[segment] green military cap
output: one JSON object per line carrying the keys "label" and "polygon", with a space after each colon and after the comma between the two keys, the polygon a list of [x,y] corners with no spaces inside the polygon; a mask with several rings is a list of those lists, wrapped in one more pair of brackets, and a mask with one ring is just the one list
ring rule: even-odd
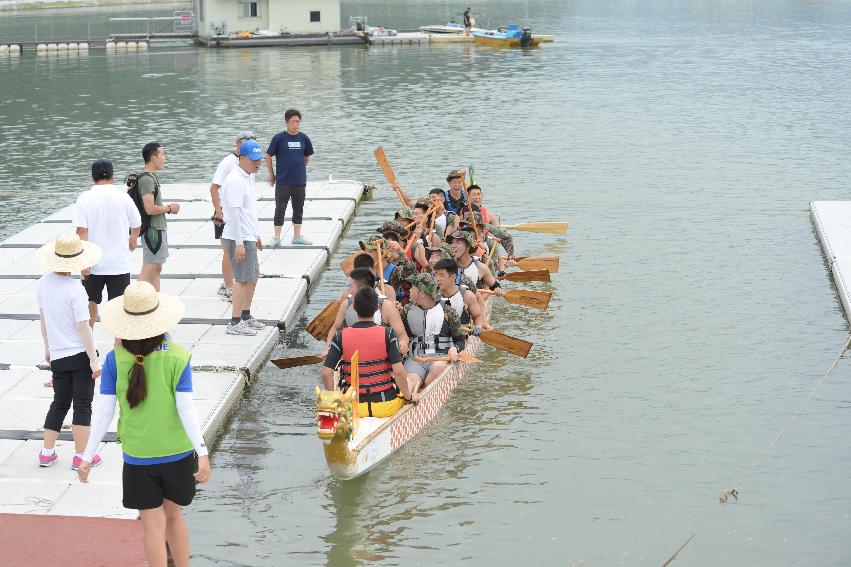
{"label": "green military cap", "polygon": [[[473,215],[473,219],[476,225],[481,226],[485,225],[483,218],[480,212],[474,210],[472,214]],[[463,218],[469,222],[470,216],[469,211],[465,211]]]}
{"label": "green military cap", "polygon": [[471,248],[474,244],[474,234],[468,231],[460,230],[456,230],[446,238],[446,242],[450,244],[456,239],[461,239],[467,242]]}
{"label": "green military cap", "polygon": [[435,299],[440,298],[440,293],[438,284],[433,274],[429,273],[421,273],[408,277],[407,279],[412,285]]}
{"label": "green military cap", "polygon": [[453,251],[449,245],[445,243],[441,243],[436,246],[430,246],[425,249],[432,253],[436,252],[440,253],[443,259],[456,259]]}
{"label": "green military cap", "polygon": [[408,230],[395,220],[385,221],[376,231],[382,234],[391,233],[395,233],[402,237],[407,236]]}
{"label": "green military cap", "polygon": [[359,245],[362,250],[376,250],[379,246],[378,242],[381,241],[381,246],[382,250],[386,250],[387,246],[386,241],[379,235],[373,235],[366,242],[362,241],[359,242]]}
{"label": "green military cap", "polygon": [[403,208],[398,209],[395,215],[395,220],[401,220],[399,219],[413,221],[414,219],[413,214],[411,208],[405,207],[401,207]]}

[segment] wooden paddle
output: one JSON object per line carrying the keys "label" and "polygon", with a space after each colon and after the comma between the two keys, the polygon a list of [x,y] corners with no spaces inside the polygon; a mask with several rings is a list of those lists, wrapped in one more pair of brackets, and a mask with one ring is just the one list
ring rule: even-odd
{"label": "wooden paddle", "polygon": [[344,274],[348,275],[354,268],[354,261],[355,257],[365,252],[359,251],[352,254],[340,262],[340,267],[344,273]]}
{"label": "wooden paddle", "polygon": [[[501,297],[512,303],[547,311],[552,295],[550,292],[542,292],[530,290],[507,290]],[[480,288],[479,292],[487,294],[492,294],[496,295],[495,291]]]}
{"label": "wooden paddle", "polygon": [[467,203],[468,211],[470,218],[470,222],[473,227],[475,235],[477,241],[481,241],[481,236],[479,232],[478,227],[475,221],[473,214],[472,203],[466,190],[467,185],[466,184],[465,177],[466,173],[462,171],[461,174],[462,189],[466,199]]}
{"label": "wooden paddle", "polygon": [[543,281],[547,282],[551,281],[549,270],[533,270],[531,271],[521,271],[509,272],[504,276],[501,279],[518,282],[519,281]]}
{"label": "wooden paddle", "polygon": [[279,368],[285,369],[286,368],[291,368],[306,365],[314,364],[322,362],[325,358],[320,355],[308,355],[304,356],[300,356],[280,359],[272,359],[271,362]]}
{"label": "wooden paddle", "polygon": [[384,242],[384,239],[375,241],[376,245],[376,256],[378,264],[378,276],[380,283],[381,295],[386,297],[385,284],[384,278],[383,255],[383,251],[381,247]]}
{"label": "wooden paddle", "polygon": [[307,332],[318,341],[325,341],[328,333],[336,318],[341,300],[337,299],[331,301],[314,319],[306,328]]}
{"label": "wooden paddle", "polygon": [[[450,359],[448,355],[444,356],[440,356],[424,357],[415,356],[415,359],[419,362],[423,363],[443,361],[449,361]],[[469,354],[459,353],[457,357],[457,362],[478,363],[483,362],[475,356]]]}
{"label": "wooden paddle", "polygon": [[404,198],[400,191],[396,187],[398,182],[395,173],[390,165],[385,152],[384,152],[383,147],[379,146],[373,151],[380,167],[384,173],[388,181],[394,189],[403,206],[407,206]]}
{"label": "wooden paddle", "polygon": [[[531,350],[533,343],[506,334],[498,330],[483,330],[478,336],[481,341],[486,344],[496,348],[525,358]],[[469,328],[462,327],[462,331],[469,332]]]}
{"label": "wooden paddle", "polygon": [[512,225],[502,225],[500,228],[541,233],[554,234],[567,234],[568,224],[567,222],[538,222],[536,223],[523,223]]}
{"label": "wooden paddle", "polygon": [[[414,224],[411,225],[408,230],[411,235],[428,220],[428,215],[432,213],[436,213],[439,205],[435,205],[428,209],[422,218]],[[407,256],[416,240],[415,238],[411,237],[405,248],[405,255]]]}
{"label": "wooden paddle", "polygon": [[[557,257],[517,257],[515,260],[517,267],[523,270],[546,270],[552,273],[558,273],[559,269],[560,259]],[[502,259],[507,259],[507,256],[501,256]]]}

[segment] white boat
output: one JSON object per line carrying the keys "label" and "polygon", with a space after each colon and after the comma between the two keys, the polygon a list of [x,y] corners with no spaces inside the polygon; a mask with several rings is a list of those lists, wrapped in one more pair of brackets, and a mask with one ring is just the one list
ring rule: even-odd
{"label": "white boat", "polygon": [[[351,400],[338,391],[330,392],[317,390],[317,434],[322,441],[328,467],[333,476],[346,480],[353,479],[365,473],[391,455],[426,426],[437,414],[449,397],[454,388],[464,376],[470,363],[455,362],[448,365],[444,372],[420,393],[418,404],[407,404],[396,414],[387,418],[361,417],[353,419]],[[479,337],[469,336],[462,354],[475,355],[481,348]],[[489,317],[492,301],[490,297],[486,300],[485,308]],[[353,426],[355,431],[354,435],[350,440],[348,436]]]}
{"label": "white boat", "polygon": [[[434,25],[422,26],[418,29],[423,33],[446,34],[460,34],[464,32],[464,28],[463,24],[452,22],[450,22],[445,25]],[[493,31],[482,29],[483,28],[472,27],[471,32],[479,31],[480,32]]]}

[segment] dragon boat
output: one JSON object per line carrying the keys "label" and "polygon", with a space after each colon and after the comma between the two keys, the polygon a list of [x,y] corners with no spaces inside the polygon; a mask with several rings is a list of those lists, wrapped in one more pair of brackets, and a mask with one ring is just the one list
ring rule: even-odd
{"label": "dragon boat", "polygon": [[[387,418],[361,417],[356,414],[357,402],[353,399],[358,389],[356,376],[357,362],[357,352],[352,359],[352,387],[345,393],[338,390],[326,391],[316,387],[317,407],[317,435],[322,440],[325,456],[330,472],[337,478],[346,480],[353,479],[365,473],[387,458],[423,429],[438,413],[449,397],[455,387],[464,376],[470,363],[458,361],[450,364],[430,385],[420,392],[420,398],[418,404],[406,404],[399,412]],[[475,355],[481,348],[479,337],[469,336],[464,350],[460,354]],[[486,318],[490,316],[492,298],[488,297],[485,302]]]}

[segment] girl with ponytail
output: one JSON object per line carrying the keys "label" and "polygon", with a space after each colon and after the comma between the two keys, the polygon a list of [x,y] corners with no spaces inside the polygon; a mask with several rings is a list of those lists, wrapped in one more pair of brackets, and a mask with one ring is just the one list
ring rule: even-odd
{"label": "girl with ponytail", "polygon": [[124,455],[123,484],[123,503],[125,507],[139,510],[144,530],[144,545],[149,566],[160,567],[167,566],[167,542],[171,550],[175,567],[189,566],[188,532],[181,508],[191,503],[195,495],[195,484],[206,482],[210,476],[210,464],[192,395],[192,373],[189,351],[170,340],[166,332],[179,322],[186,309],[177,297],[159,293],[148,282],[136,281],[126,288],[123,296],[110,300],[101,314],[101,320],[109,333],[121,341],[107,356],[103,365],[101,384],[102,404],[98,406],[92,419],[92,432],[78,472],[81,482],[87,482],[95,449],[102,441],[113,418],[116,404],[119,408],[118,433]]}

